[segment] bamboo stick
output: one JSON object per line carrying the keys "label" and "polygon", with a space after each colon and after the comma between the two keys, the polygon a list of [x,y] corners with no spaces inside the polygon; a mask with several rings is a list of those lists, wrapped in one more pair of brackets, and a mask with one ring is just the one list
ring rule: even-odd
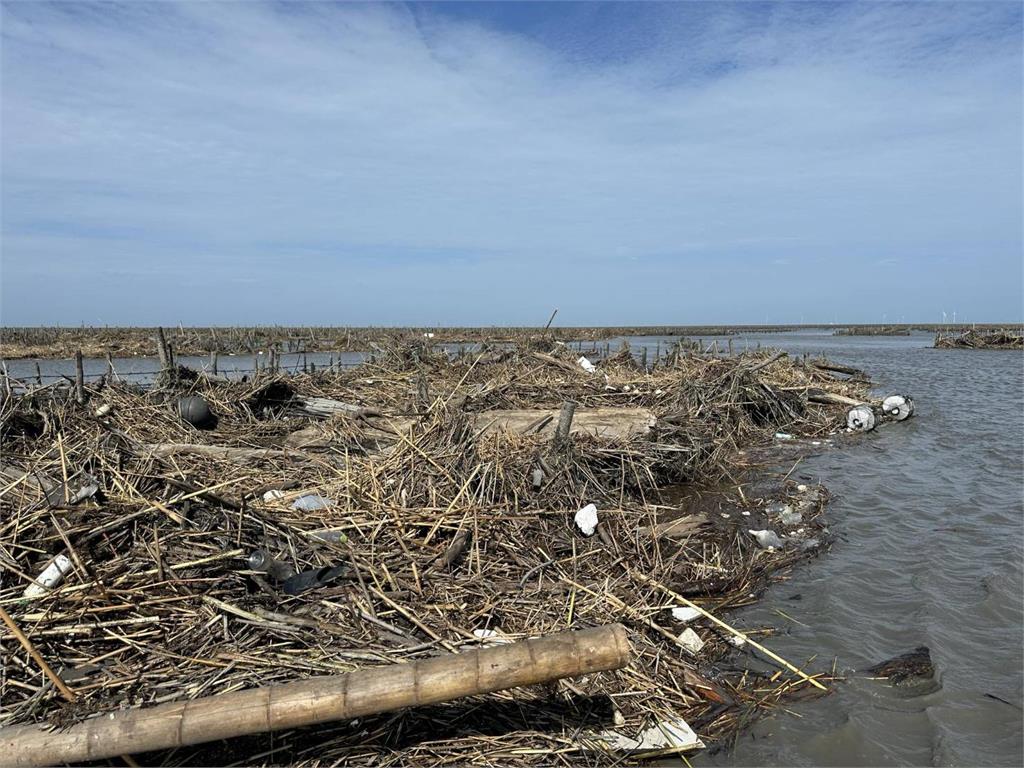
{"label": "bamboo stick", "polygon": [[363,669],[346,675],[329,676],[121,712],[115,712],[80,723],[63,731],[49,732],[33,725],[0,729],[0,753],[14,766],[38,766],[103,759],[130,750],[137,753],[184,746],[245,735],[359,717],[414,706],[433,704],[473,695],[620,668],[628,664],[631,652],[624,627],[613,624],[581,631],[565,632],[510,644],[447,655],[410,663]]}

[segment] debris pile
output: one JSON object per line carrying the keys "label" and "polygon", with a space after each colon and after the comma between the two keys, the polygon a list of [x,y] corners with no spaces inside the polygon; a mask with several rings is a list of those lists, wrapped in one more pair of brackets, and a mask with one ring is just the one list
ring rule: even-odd
{"label": "debris pile", "polygon": [[951,349],[965,348],[974,349],[1024,349],[1024,328],[1018,327],[1005,329],[985,329],[981,330],[971,329],[960,331],[939,332],[935,337],[934,348]]}
{"label": "debris pile", "polygon": [[[454,652],[620,621],[629,628],[634,660],[623,670],[331,725],[253,736],[146,756],[146,762],[183,764],[470,763],[548,764],[559,758],[596,764],[675,753],[721,740],[782,699],[820,693],[820,681],[786,661],[777,675],[754,672],[743,660],[763,646],[721,621],[726,610],[751,603],[779,570],[818,553],[829,539],[821,518],[828,492],[787,480],[761,493],[737,487],[748,471],[739,449],[770,444],[776,432],[815,439],[843,430],[849,401],[862,402],[868,386],[776,352],[725,356],[679,350],[650,370],[627,354],[583,364],[566,346],[543,337],[455,357],[426,342],[380,346],[374,360],[354,369],[230,382],[195,372],[164,377],[150,390],[106,380],[86,385],[84,403],[66,386],[11,392],[0,407],[0,603],[33,651],[10,634],[1,636],[0,727],[39,722],[59,727],[96,715]],[[679,490],[725,482],[729,489],[700,499]],[[66,691],[49,678],[36,659],[45,660]]]}

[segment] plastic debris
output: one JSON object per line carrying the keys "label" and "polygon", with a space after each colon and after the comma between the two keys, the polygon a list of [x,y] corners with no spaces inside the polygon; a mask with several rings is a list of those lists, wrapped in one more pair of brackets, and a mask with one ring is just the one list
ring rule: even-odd
{"label": "plastic debris", "polygon": [[41,597],[54,588],[60,585],[67,573],[71,570],[72,562],[66,555],[61,554],[56,556],[24,591],[23,596],[29,599],[35,599]]}
{"label": "plastic debris", "polygon": [[687,606],[678,606],[671,609],[672,617],[678,621],[685,623],[702,615],[699,611],[694,608]]}
{"label": "plastic debris", "polygon": [[795,439],[795,436],[789,433],[780,432],[776,432],[774,436],[776,440],[791,440]]}
{"label": "plastic debris", "polygon": [[279,489],[272,489],[265,492],[262,497],[264,502],[269,502],[281,499],[285,497],[286,493]]}
{"label": "plastic debris", "polygon": [[216,425],[216,418],[206,400],[202,397],[194,395],[180,398],[177,403],[177,410],[181,419],[187,423],[199,429],[210,428]]}
{"label": "plastic debris", "polygon": [[108,403],[104,403],[98,407],[95,411],[95,416],[100,418],[109,415],[113,410],[112,406]]}
{"label": "plastic debris", "polygon": [[882,403],[882,409],[885,414],[896,421],[901,421],[906,419],[913,415],[914,411],[914,403],[910,396],[895,394],[885,398]]}
{"label": "plastic debris", "polygon": [[786,504],[786,508],[779,514],[779,519],[782,524],[786,526],[791,526],[799,524],[802,520],[800,512],[795,511]]}
{"label": "plastic debris", "polygon": [[505,637],[500,631],[491,629],[475,629],[472,634],[486,644],[508,644],[512,642],[509,638]]}
{"label": "plastic debris", "polygon": [[772,549],[781,548],[784,543],[780,537],[773,531],[766,529],[764,530],[750,530],[748,531],[755,539],[760,546],[765,549]]}
{"label": "plastic debris", "polygon": [[599,738],[607,744],[610,748],[623,751],[638,752],[658,751],[671,748],[676,750],[704,748],[704,744],[683,718],[674,718],[670,720],[662,721],[642,731],[634,739],[616,731],[605,731],[599,734]]}
{"label": "plastic debris", "polygon": [[585,356],[581,356],[577,361],[581,368],[582,368],[589,373],[595,373],[597,370],[596,366],[587,358]]}
{"label": "plastic debris", "polygon": [[701,651],[704,646],[704,642],[702,640],[692,628],[687,628],[677,638],[680,645],[688,652],[692,655],[696,655]]}
{"label": "plastic debris", "polygon": [[325,529],[321,530],[308,532],[308,536],[324,541],[334,543],[344,543],[348,541],[348,537],[343,531],[335,529]]}
{"label": "plastic debris", "polygon": [[589,536],[593,535],[599,522],[596,505],[592,504],[588,504],[577,512],[574,519],[576,525],[585,536]]}
{"label": "plastic debris", "polygon": [[315,511],[328,508],[334,504],[332,500],[317,494],[307,494],[297,498],[290,508],[300,511]]}
{"label": "plastic debris", "polygon": [[729,638],[729,642],[734,646],[738,648],[744,646],[746,643],[746,639],[735,635],[734,635]]}
{"label": "plastic debris", "polygon": [[540,488],[543,482],[544,475],[542,470],[539,468],[535,468],[532,473],[532,487],[536,490]]}
{"label": "plastic debris", "polygon": [[67,487],[62,483],[55,486],[45,493],[49,505],[56,507],[61,507],[65,505],[74,505],[92,497],[99,491],[99,481],[93,476],[87,473],[82,473],[79,477],[80,486],[72,492],[73,485]]}
{"label": "plastic debris", "polygon": [[250,570],[267,574],[272,580],[280,582],[284,581],[290,578],[295,574],[295,570],[291,565],[273,558],[265,551],[261,549],[253,551],[249,556],[248,563]]}
{"label": "plastic debris", "polygon": [[875,415],[871,407],[865,403],[854,407],[850,409],[847,415],[847,426],[851,431],[864,432],[868,432],[874,429],[876,422]]}
{"label": "plastic debris", "polygon": [[301,572],[285,580],[282,585],[283,590],[286,594],[293,595],[300,594],[311,589],[329,585],[333,582],[348,575],[351,571],[350,567],[346,565],[332,567],[326,567]]}

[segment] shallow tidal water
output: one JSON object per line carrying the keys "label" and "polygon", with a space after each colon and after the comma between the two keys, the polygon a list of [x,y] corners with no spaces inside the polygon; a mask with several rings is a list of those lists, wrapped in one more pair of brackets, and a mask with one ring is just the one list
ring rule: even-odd
{"label": "shallow tidal water", "polygon": [[[767,646],[792,662],[826,672],[835,658],[838,672],[847,676],[829,697],[797,704],[758,722],[729,749],[693,756],[692,764],[723,766],[772,765],[826,766],[841,765],[1023,765],[1022,690],[1024,683],[1024,589],[1024,356],[1019,351],[933,350],[931,334],[906,337],[836,337],[821,332],[749,336],[748,343],[826,356],[868,371],[879,394],[906,393],[916,399],[913,419],[839,442],[839,448],[804,458],[792,476],[824,483],[834,495],[826,514],[836,540],[828,553],[793,570],[790,580],[772,587],[757,605],[729,616],[739,627],[775,626],[780,634],[765,641]],[[857,671],[923,644],[931,649],[937,685],[917,696]]]}
{"label": "shallow tidal water", "polygon": [[[829,552],[794,569],[787,581],[773,586],[756,606],[729,614],[727,620],[740,628],[775,627],[778,633],[764,642],[776,653],[814,672],[827,672],[834,662],[845,682],[836,683],[831,696],[790,706],[758,722],[729,747],[690,756],[691,764],[710,766],[797,765],[1012,765],[1024,765],[1022,717],[1024,674],[1024,355],[1017,351],[931,350],[932,334],[903,337],[837,337],[826,330],[732,337],[734,348],[777,347],[795,354],[824,352],[833,361],[860,367],[870,374],[879,394],[902,393],[914,397],[917,415],[908,421],[838,441],[837,448],[803,458],[792,477],[826,485],[834,496],[825,515],[836,538]],[[921,645],[929,646],[936,669],[936,685],[907,692],[857,671]],[[152,358],[115,360],[115,368],[143,384],[158,369]],[[651,362],[657,349],[666,352],[673,338],[630,338],[635,353],[645,345]],[[239,376],[252,366],[252,357],[221,357],[219,370]],[[40,360],[43,375],[74,375],[72,361]],[[35,360],[6,361],[12,377],[34,378]],[[106,372],[106,361],[85,361],[88,378]],[[330,362],[328,355],[308,355],[319,368]],[[208,359],[181,359],[182,364],[203,368]],[[287,356],[285,365],[301,367],[300,356]],[[359,362],[353,353],[341,362]]]}

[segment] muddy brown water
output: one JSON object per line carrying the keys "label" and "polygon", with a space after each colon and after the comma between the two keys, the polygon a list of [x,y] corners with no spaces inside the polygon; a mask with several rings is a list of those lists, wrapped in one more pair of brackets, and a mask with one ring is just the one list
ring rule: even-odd
{"label": "muddy brown water", "polygon": [[[827,330],[733,337],[734,348],[779,347],[795,354],[824,352],[831,359],[868,370],[880,394],[903,392],[915,398],[917,413],[914,419],[847,440],[803,459],[793,476],[827,485],[834,497],[827,514],[835,540],[828,554],[795,568],[788,580],[772,587],[757,605],[728,615],[741,628],[776,626],[778,634],[766,641],[772,650],[815,671],[828,671],[833,662],[846,679],[826,698],[793,705],[759,721],[727,748],[690,757],[695,765],[1023,765],[1022,692],[1024,685],[1024,569],[1024,356],[1019,351],[933,350],[931,333],[899,337],[834,337]],[[933,684],[900,689],[856,672],[922,645],[929,646],[937,672]],[[650,360],[674,340],[663,337],[631,337],[634,352],[647,345]],[[117,371],[145,374],[157,371],[153,359],[115,360]],[[40,360],[44,375],[74,372],[71,361]],[[35,361],[7,361],[12,376],[34,377]],[[251,358],[223,356],[220,370],[252,368]],[[86,361],[87,376],[106,370],[105,361]],[[330,356],[308,355],[320,368]],[[301,366],[300,356],[288,356],[286,365]],[[207,359],[181,360],[200,368]]]}

